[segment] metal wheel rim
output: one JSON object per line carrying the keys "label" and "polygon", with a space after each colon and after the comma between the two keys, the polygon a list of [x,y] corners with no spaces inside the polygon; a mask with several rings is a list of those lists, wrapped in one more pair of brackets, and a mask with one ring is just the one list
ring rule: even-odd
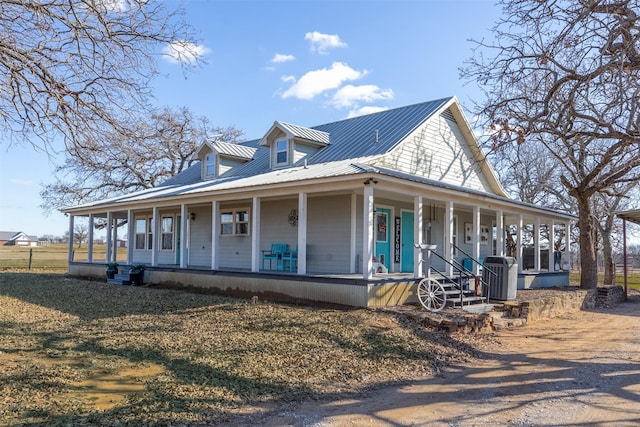
{"label": "metal wheel rim", "polygon": [[434,312],[441,311],[446,305],[446,294],[441,284],[434,279],[426,278],[418,284],[418,297],[422,305],[428,310]]}

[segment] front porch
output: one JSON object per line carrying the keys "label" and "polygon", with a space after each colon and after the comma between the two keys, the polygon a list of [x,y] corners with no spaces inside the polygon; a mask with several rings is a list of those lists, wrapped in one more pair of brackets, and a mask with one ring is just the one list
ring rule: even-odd
{"label": "front porch", "polygon": [[[315,302],[357,307],[377,307],[403,305],[409,303],[419,303],[416,292],[417,284],[421,278],[416,278],[410,273],[376,274],[365,280],[361,274],[313,274],[301,275],[267,271],[255,272],[239,270],[214,270],[203,268],[181,268],[177,266],[158,266],[145,268],[144,283],[199,290],[249,298],[256,296],[263,300],[294,301]],[[569,285],[569,272],[536,272],[534,281],[529,280],[530,274],[518,274],[518,289],[527,289],[535,287],[565,286]],[[105,266],[101,264],[75,261],[69,263],[69,274],[74,276],[100,278],[105,278]]]}

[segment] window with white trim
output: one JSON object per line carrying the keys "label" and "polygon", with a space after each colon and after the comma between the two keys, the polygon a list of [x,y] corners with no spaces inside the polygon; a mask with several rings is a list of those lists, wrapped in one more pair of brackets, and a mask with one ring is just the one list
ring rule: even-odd
{"label": "window with white trim", "polygon": [[220,213],[220,235],[249,235],[250,228],[249,225],[249,210],[245,208],[244,209],[230,210],[225,210]]}
{"label": "window with white trim", "polygon": [[205,158],[205,175],[208,176],[215,176],[215,157],[217,157],[213,154],[207,154]]}
{"label": "window with white trim", "polygon": [[152,249],[153,233],[153,217],[139,217],[135,219],[135,237],[134,248],[137,250],[148,250]]}
{"label": "window with white trim", "polygon": [[161,250],[173,250],[174,232],[174,220],[173,216],[163,216],[161,223]]}
{"label": "window with white trim", "polygon": [[286,139],[278,140],[276,142],[275,154],[276,156],[276,164],[280,165],[288,163],[288,147],[289,145]]}

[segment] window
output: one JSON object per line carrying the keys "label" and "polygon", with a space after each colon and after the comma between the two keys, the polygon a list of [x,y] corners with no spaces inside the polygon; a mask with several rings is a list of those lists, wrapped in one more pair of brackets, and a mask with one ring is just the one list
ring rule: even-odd
{"label": "window", "polygon": [[239,209],[237,210],[229,210],[221,212],[220,223],[220,235],[249,235],[249,211],[246,209]]}
{"label": "window", "polygon": [[215,174],[215,155],[213,154],[208,154],[205,159],[205,172],[206,176],[214,176]]}
{"label": "window", "polygon": [[137,218],[135,221],[135,249],[142,250],[147,249],[145,244],[147,235],[147,223],[146,218]]}
{"label": "window", "polygon": [[288,162],[288,145],[287,140],[278,140],[276,143],[276,163],[279,164],[283,164]]}
{"label": "window", "polygon": [[136,218],[135,223],[135,241],[134,246],[136,250],[152,249],[153,233],[153,218],[142,217],[140,218]]}
{"label": "window", "polygon": [[162,225],[161,236],[162,240],[161,245],[161,249],[166,250],[172,250],[173,248],[174,223],[173,217],[162,217],[161,227]]}
{"label": "window", "polygon": [[388,242],[388,235],[387,231],[388,223],[388,217],[386,212],[376,212],[376,242]]}

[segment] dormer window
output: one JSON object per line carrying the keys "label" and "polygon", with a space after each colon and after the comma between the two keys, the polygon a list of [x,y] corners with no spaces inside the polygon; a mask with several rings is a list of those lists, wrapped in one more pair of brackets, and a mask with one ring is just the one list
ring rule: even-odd
{"label": "dormer window", "polygon": [[214,176],[215,174],[215,160],[216,156],[213,154],[208,154],[205,159],[205,170],[206,176]]}
{"label": "dormer window", "polygon": [[284,139],[280,139],[282,140],[277,140],[276,145],[276,163],[280,165],[281,164],[287,164],[288,162],[288,141]]}

